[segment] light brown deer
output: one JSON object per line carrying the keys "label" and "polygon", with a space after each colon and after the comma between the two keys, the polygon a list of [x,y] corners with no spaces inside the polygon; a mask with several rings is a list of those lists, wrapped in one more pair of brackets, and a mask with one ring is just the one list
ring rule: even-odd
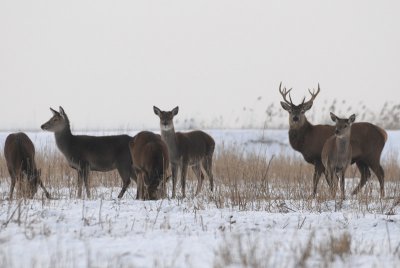
{"label": "light brown deer", "polygon": [[215,143],[212,137],[203,131],[193,131],[185,133],[175,132],[173,121],[174,116],[178,115],[179,107],[175,107],[172,111],[162,111],[155,106],[153,108],[154,112],[160,119],[161,137],[167,145],[168,149],[171,168],[173,185],[172,196],[174,198],[176,194],[176,181],[178,170],[180,171],[181,175],[182,196],[185,197],[185,190],[186,178],[188,166],[191,166],[198,180],[196,195],[201,191],[204,176],[200,166],[202,166],[209,178],[211,192],[213,190],[212,158],[215,147]]}
{"label": "light brown deer", "polygon": [[[317,91],[309,92],[312,98],[306,102],[304,98],[301,104],[297,105],[293,104],[290,94],[291,89],[281,88],[282,82],[279,87],[279,91],[285,101],[281,103],[282,108],[289,112],[289,140],[293,149],[301,153],[307,162],[314,165],[313,188],[313,196],[316,196],[317,187],[321,174],[326,172],[321,160],[321,154],[323,146],[326,140],[334,134],[334,126],[324,125],[313,125],[307,119],[305,113],[310,110],[316,97],[320,91],[319,84]],[[376,125],[364,122],[359,122],[352,125],[351,137],[352,155],[352,163],[356,163],[361,175],[361,180],[357,187],[353,190],[352,194],[356,194],[364,186],[371,174],[369,169],[371,168],[378,178],[380,185],[380,195],[384,198],[384,171],[380,163],[381,154],[388,136],[385,131]],[[287,99],[288,93],[290,101]]]}
{"label": "light brown deer", "polygon": [[323,147],[322,152],[322,162],[325,168],[325,173],[327,180],[331,182],[331,187],[332,195],[335,196],[338,182],[340,178],[341,198],[344,199],[345,197],[345,174],[347,167],[351,164],[352,154],[352,147],[350,142],[351,132],[351,126],[355,120],[355,116],[354,114],[347,118],[343,119],[338,117],[331,112],[330,115],[332,120],[336,123],[335,128],[335,135],[328,138]]}
{"label": "light brown deer", "polygon": [[41,173],[40,169],[37,169],[35,161],[35,150],[34,146],[32,142],[26,134],[21,132],[19,133],[13,133],[7,136],[5,143],[4,150],[4,154],[8,170],[11,177],[11,182],[9,199],[11,200],[13,195],[14,188],[17,181],[22,182],[25,176],[28,181],[28,192],[29,198],[33,198],[34,195],[37,191],[37,186],[40,185],[44,192],[47,198],[50,198],[50,195],[44,186],[40,178]]}
{"label": "light brown deer", "polygon": [[169,165],[168,150],[166,144],[162,141],[161,136],[148,131],[142,131],[132,138],[129,144],[129,146],[133,164],[137,175],[137,199],[149,199],[154,200],[166,197],[166,188],[167,172]]}

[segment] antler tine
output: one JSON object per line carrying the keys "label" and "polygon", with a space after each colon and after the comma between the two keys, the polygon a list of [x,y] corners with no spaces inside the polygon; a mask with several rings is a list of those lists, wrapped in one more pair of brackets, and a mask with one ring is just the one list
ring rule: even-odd
{"label": "antler tine", "polygon": [[[290,91],[293,89],[291,87],[288,91],[285,86],[282,90],[282,82],[281,82],[279,87],[279,91],[283,98],[285,102],[292,105],[293,103],[290,95]],[[289,93],[289,97],[290,101],[288,101],[286,96],[288,95]]]}
{"label": "antler tine", "polygon": [[315,91],[314,89],[312,93],[310,89],[308,89],[310,94],[311,94],[311,99],[307,102],[311,102],[314,101],[318,94],[319,94],[320,90],[320,87],[318,82],[318,88],[316,92]]}

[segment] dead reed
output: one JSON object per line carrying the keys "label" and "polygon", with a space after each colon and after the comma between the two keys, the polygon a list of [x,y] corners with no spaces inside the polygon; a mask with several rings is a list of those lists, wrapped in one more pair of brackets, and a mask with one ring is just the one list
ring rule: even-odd
{"label": "dead reed", "polygon": [[[214,203],[218,208],[237,208],[241,210],[263,210],[271,212],[286,212],[302,210],[321,211],[333,209],[325,204],[331,199],[325,179],[322,175],[318,185],[318,194],[316,199],[311,198],[313,166],[307,163],[300,157],[286,155],[282,154],[269,156],[261,153],[249,153],[239,146],[227,146],[217,150],[214,159],[215,191],[210,193],[206,177],[203,190],[199,197],[206,202]],[[369,210],[370,204],[381,203],[381,208],[385,209],[390,206],[399,191],[400,185],[398,179],[400,169],[395,153],[391,157],[386,157],[383,163],[385,171],[385,188],[388,198],[379,200],[377,180],[374,174],[367,184],[357,196],[351,196],[351,190],[357,185],[360,175],[354,165],[347,171],[346,190],[346,196],[350,205],[361,207]],[[47,148],[38,152],[36,156],[37,165],[42,169],[42,180],[54,198],[76,198],[77,186],[77,174],[75,170],[69,167],[61,153],[54,149]],[[121,188],[121,179],[116,171],[111,172],[91,172],[90,181],[93,198],[100,198],[97,190],[100,186],[109,189],[109,199]],[[193,173],[189,170],[188,181],[189,198],[193,197],[197,181]],[[0,155],[0,176],[6,179],[6,185],[10,183],[9,176],[3,155]],[[136,184],[132,182],[126,198],[134,198],[136,194]],[[3,191],[0,198],[5,199],[8,195],[8,191]],[[41,198],[41,190],[39,190],[36,198]],[[108,198],[102,194],[101,198]]]}

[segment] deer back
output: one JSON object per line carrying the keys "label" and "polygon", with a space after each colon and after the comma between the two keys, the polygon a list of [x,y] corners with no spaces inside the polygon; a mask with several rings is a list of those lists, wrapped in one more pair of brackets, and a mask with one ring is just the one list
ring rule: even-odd
{"label": "deer back", "polygon": [[20,175],[19,172],[23,171],[30,174],[36,170],[35,159],[34,161],[35,153],[35,149],[33,143],[25,133],[14,133],[7,136],[5,143],[4,149],[4,153],[8,168],[13,170],[18,175]]}
{"label": "deer back", "polygon": [[161,136],[147,131],[142,131],[135,136],[129,145],[133,163],[135,167],[139,167],[142,169],[151,170],[155,168],[164,167],[168,168],[169,163],[168,154],[168,150],[166,144],[162,141]]}
{"label": "deer back", "polygon": [[141,171],[145,176],[145,182],[149,190],[149,195],[151,199],[156,199],[155,193],[163,178],[165,177],[169,164],[168,150],[166,144],[162,141],[161,136],[147,131],[142,131],[135,136],[129,144],[133,165],[139,174]]}
{"label": "deer back", "polygon": [[179,151],[179,155],[180,154],[182,158],[190,161],[192,160],[194,161],[199,160],[205,157],[213,154],[215,147],[215,141],[211,136],[204,132],[199,130],[197,131],[193,131],[184,133],[180,132],[177,132],[176,135]]}
{"label": "deer back", "polygon": [[371,161],[379,161],[382,151],[387,140],[387,135],[386,131],[379,127],[370,123],[362,122],[352,124],[351,136],[352,156],[353,162],[358,160]]}
{"label": "deer back", "polygon": [[[379,160],[387,138],[387,135],[385,131],[379,127],[370,123],[362,122],[357,122],[352,125],[351,134],[352,158],[352,162],[363,160],[367,162]],[[325,143],[330,137],[334,135],[335,127],[330,125],[311,125],[309,122],[307,125],[299,129],[293,129],[289,130],[289,140],[292,147],[301,153],[307,162],[312,163],[317,159],[321,159],[321,153]]]}

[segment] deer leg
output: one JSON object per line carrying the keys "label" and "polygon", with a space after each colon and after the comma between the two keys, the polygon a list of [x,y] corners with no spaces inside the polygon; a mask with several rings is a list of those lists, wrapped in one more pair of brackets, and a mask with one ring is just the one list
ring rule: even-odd
{"label": "deer leg", "polygon": [[175,198],[176,194],[176,186],[177,174],[178,168],[177,170],[177,165],[173,164],[171,165],[172,179],[173,188],[172,191],[172,198]]}
{"label": "deer leg", "polygon": [[187,163],[183,163],[181,167],[181,179],[182,193],[182,197],[184,198],[186,197],[185,193],[186,181],[186,177],[187,173],[188,165]]}
{"label": "deer leg", "polygon": [[144,185],[143,186],[144,182],[143,174],[142,172],[138,172],[137,175],[138,175],[137,178],[137,190],[136,199],[138,200],[143,199],[143,193],[144,195],[143,191]]}
{"label": "deer leg", "polygon": [[212,155],[207,157],[205,158],[207,159],[203,160],[203,167],[206,172],[208,177],[209,177],[210,183],[210,190],[213,191],[214,185],[213,181],[212,164]]}
{"label": "deer leg", "polygon": [[[318,183],[322,173],[324,172],[324,168],[321,162],[315,164],[313,179],[313,198],[315,198],[317,190]],[[330,184],[327,176],[325,176],[329,186],[329,184]]]}
{"label": "deer leg", "polygon": [[[123,196],[130,184],[131,177],[134,173],[135,174],[134,176],[136,179],[136,174],[129,165],[129,167],[123,166],[119,166],[121,167],[117,167],[118,172],[121,178],[123,183],[122,188],[118,196],[119,199],[123,197]],[[141,175],[137,174],[137,182],[140,180],[140,176]],[[138,187],[137,185],[137,197],[135,198],[138,198],[139,185]]]}
{"label": "deer leg", "polygon": [[50,199],[51,197],[49,193],[43,184],[42,180],[40,178],[39,180],[39,184],[43,191],[45,192],[46,198]]}
{"label": "deer leg", "polygon": [[339,174],[335,172],[335,173],[330,175],[332,184],[331,191],[332,198],[335,198],[336,196],[337,188],[339,183],[339,179],[340,179],[338,175]]}
{"label": "deer leg", "polygon": [[196,164],[195,166],[192,166],[192,169],[196,176],[198,180],[197,189],[195,195],[198,195],[200,192],[202,187],[203,179],[204,181],[204,176],[201,170],[200,164]]}
{"label": "deer leg", "polygon": [[85,167],[82,172],[83,172],[83,179],[85,186],[87,198],[90,198],[91,197],[90,193],[89,176],[89,168],[90,167],[86,166]]}
{"label": "deer leg", "polygon": [[368,166],[365,163],[361,162],[356,162],[356,164],[360,172],[361,176],[360,182],[359,183],[356,187],[352,192],[352,196],[353,195],[357,194],[366,183],[371,174],[370,173]]}
{"label": "deer leg", "polygon": [[335,196],[335,192],[336,190],[334,186],[334,174],[328,169],[326,169],[325,172],[325,176],[327,181],[329,181],[329,190],[332,198],[333,197]]}
{"label": "deer leg", "polygon": [[82,191],[83,179],[83,175],[81,170],[79,168],[78,173],[78,198],[81,199],[82,197]]}
{"label": "deer leg", "polygon": [[341,173],[340,183],[341,191],[341,199],[344,200],[345,198],[345,171],[344,169]]}
{"label": "deer leg", "polygon": [[12,198],[16,182],[16,177],[12,176],[11,175],[11,180],[10,191],[9,200],[12,200]]}
{"label": "deer leg", "polygon": [[372,171],[374,172],[377,177],[380,184],[380,197],[383,198],[384,198],[385,194],[384,185],[384,171],[381,165],[380,165],[378,161],[377,164],[371,166]]}

